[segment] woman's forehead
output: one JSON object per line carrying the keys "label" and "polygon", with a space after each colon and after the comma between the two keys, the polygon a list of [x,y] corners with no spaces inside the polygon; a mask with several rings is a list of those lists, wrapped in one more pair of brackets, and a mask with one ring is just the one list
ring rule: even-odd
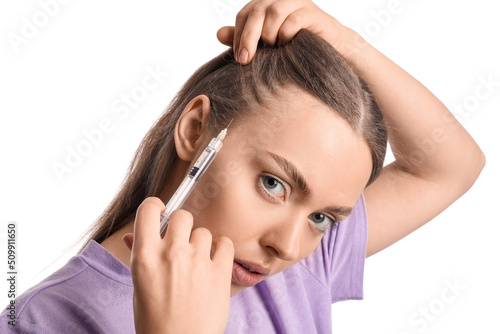
{"label": "woman's forehead", "polygon": [[358,136],[348,123],[329,108],[315,99],[305,98],[283,99],[283,94],[280,100],[274,101],[277,108],[275,115],[270,109],[264,114],[258,114],[240,123],[238,127],[233,129],[235,142],[250,148],[247,152],[252,152],[253,156],[241,157],[245,159],[252,159],[261,158],[267,156],[282,157],[293,164],[301,173],[313,189],[320,193],[324,193],[333,188],[342,189],[349,198],[357,199],[367,182],[371,172],[372,164],[370,150],[364,139]]}

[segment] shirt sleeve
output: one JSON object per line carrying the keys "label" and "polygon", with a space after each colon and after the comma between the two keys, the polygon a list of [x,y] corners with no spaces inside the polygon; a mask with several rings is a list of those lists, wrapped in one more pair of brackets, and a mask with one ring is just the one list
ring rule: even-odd
{"label": "shirt sleeve", "polygon": [[300,262],[304,268],[330,295],[331,303],[346,300],[358,300],[363,299],[363,280],[367,241],[367,219],[364,198],[362,194],[355,204],[351,213],[347,219],[338,223],[337,227],[330,227],[325,233],[319,245],[310,255]]}
{"label": "shirt sleeve", "polygon": [[28,334],[85,333],[107,333],[100,326],[97,320],[89,312],[90,308],[86,302],[76,301],[72,300],[64,295],[50,289],[47,289],[33,296],[28,294],[21,297],[26,297],[29,301],[23,305],[16,313],[13,320],[9,315],[10,311],[6,308],[0,317],[0,333],[11,334],[17,333]]}
{"label": "shirt sleeve", "polygon": [[328,238],[325,238],[323,246],[324,247],[323,254],[329,254],[323,258],[329,287],[331,296],[331,303],[346,300],[358,300],[363,299],[363,287],[364,267],[366,255],[367,239],[367,220],[365,204],[363,195],[361,195],[348,218],[338,224],[337,228],[332,229]]}
{"label": "shirt sleeve", "polygon": [[15,319],[15,321],[8,316],[8,312],[4,312],[0,317],[0,333],[5,334],[47,334],[51,333],[51,332],[36,325]]}

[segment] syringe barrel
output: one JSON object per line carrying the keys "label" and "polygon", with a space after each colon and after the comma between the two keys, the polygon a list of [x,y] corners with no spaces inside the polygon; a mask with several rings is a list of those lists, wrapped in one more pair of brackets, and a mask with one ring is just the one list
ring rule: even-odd
{"label": "syringe barrel", "polygon": [[215,158],[215,157],[222,146],[222,142],[216,138],[213,138],[209,144],[201,154],[172,197],[167,204],[164,212],[161,217],[160,230],[160,234],[163,238],[169,223],[170,215],[176,210],[180,209],[184,204],[198,182],[200,178],[205,172]]}

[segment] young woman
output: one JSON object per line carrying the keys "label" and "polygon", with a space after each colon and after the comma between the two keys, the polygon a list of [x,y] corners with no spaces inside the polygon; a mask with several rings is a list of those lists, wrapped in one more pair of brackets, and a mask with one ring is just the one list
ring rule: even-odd
{"label": "young woman", "polygon": [[[140,145],[121,190],[100,218],[84,250],[60,270],[18,298],[15,325],[9,324],[9,310],[3,312],[0,332],[45,333],[219,333],[223,332],[290,333],[331,332],[330,304],[337,301],[362,298],[363,259],[382,250],[429,221],[469,189],[484,166],[484,156],[472,138],[427,89],[351,31],[309,1],[281,1],[259,0],[248,3],[238,15],[235,26],[219,29],[218,40],[232,48],[201,67],[186,83],[163,116],[157,121]],[[223,148],[184,206],[172,215],[164,239],[159,236],[159,217],[167,202],[209,140],[232,121]],[[387,137],[396,160],[383,168]],[[428,154],[421,153],[420,144],[433,139],[436,149]]]}

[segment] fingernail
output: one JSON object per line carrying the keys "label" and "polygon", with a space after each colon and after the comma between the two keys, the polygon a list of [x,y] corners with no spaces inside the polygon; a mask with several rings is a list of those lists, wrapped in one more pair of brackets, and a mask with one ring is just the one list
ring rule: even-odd
{"label": "fingernail", "polygon": [[244,48],[240,50],[238,57],[238,61],[242,64],[246,64],[248,60],[248,51]]}
{"label": "fingernail", "polygon": [[238,56],[239,48],[236,48],[234,52],[234,57],[236,61],[237,63],[238,61]]}

